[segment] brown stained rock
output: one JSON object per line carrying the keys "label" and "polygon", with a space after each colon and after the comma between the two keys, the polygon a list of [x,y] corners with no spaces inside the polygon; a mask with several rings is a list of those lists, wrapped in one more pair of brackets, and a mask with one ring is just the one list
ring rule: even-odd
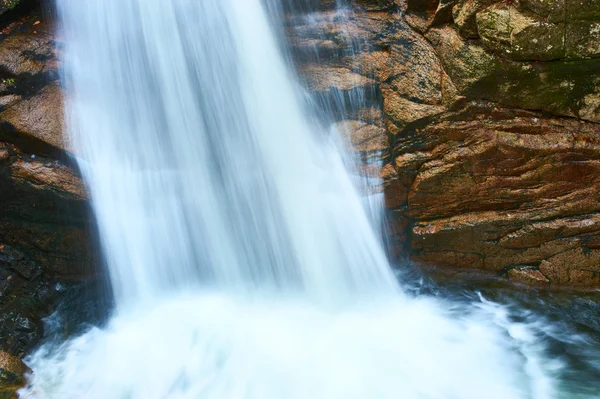
{"label": "brown stained rock", "polygon": [[[411,230],[412,259],[422,264],[458,268],[472,268],[507,275],[509,279],[538,284],[546,284],[545,277],[551,285],[573,284],[581,286],[594,284],[597,269],[593,267],[596,248],[600,248],[600,126],[571,120],[552,118],[530,112],[498,108],[490,104],[469,104],[461,110],[423,119],[407,125],[403,134],[394,137],[395,180],[388,188],[393,206],[407,207],[406,216],[414,221]],[[565,264],[558,255],[579,249],[584,252],[573,265],[568,279],[562,275]],[[549,267],[560,269],[560,278],[549,275]]]}
{"label": "brown stained rock", "polygon": [[341,14],[335,11],[325,11],[311,14],[310,19],[303,15],[290,16],[287,21],[288,27],[288,39],[292,50],[306,53],[304,57],[312,57],[316,54],[325,55],[333,55],[343,52],[348,52],[358,47],[368,46],[374,48],[385,48],[392,44],[393,40],[389,34],[395,30],[395,23],[398,18],[396,13],[386,12],[362,12],[346,14]]}
{"label": "brown stained rock", "polygon": [[[422,36],[414,32],[400,16],[394,13],[378,13],[359,13],[344,17],[338,16],[334,13],[320,13],[313,17],[312,24],[302,20],[291,20],[290,39],[295,49],[300,51],[303,62],[300,72],[302,76],[307,76],[309,89],[317,91],[326,91],[330,86],[345,90],[358,86],[386,84],[397,95],[415,104],[439,105],[453,101],[457,94],[453,84],[443,68],[433,48]],[[324,62],[321,58],[314,55],[331,52],[330,62]],[[313,58],[304,50],[308,43],[317,46],[312,48]]]}
{"label": "brown stained rock", "polygon": [[43,73],[56,72],[59,66],[59,62],[56,56],[55,50],[54,34],[50,25],[41,23],[35,26],[35,35],[32,32],[34,28],[31,28],[29,32],[18,32],[8,36],[0,44],[0,64],[5,71],[14,76],[23,74],[34,75]]}
{"label": "brown stained rock", "polygon": [[[550,208],[550,203],[567,195],[581,193],[580,200],[586,202],[589,189],[600,189],[600,127],[575,121],[551,119],[525,114],[495,119],[494,115],[473,115],[474,120],[469,119],[441,121],[412,134],[416,144],[425,148],[406,154],[408,144],[400,140],[401,147],[396,148],[396,167],[400,174],[406,160],[419,159],[420,164],[409,164],[407,168],[418,167],[409,198],[410,213],[423,218],[444,217],[469,212],[476,212],[497,209],[513,209],[524,204],[544,203],[544,208]],[[423,141],[423,136],[431,136],[429,141]]]}
{"label": "brown stained rock", "polygon": [[438,0],[432,1],[412,0],[414,1],[408,0],[404,9],[407,13],[405,18],[409,25],[416,31],[420,33],[424,33],[431,27],[445,24],[452,21],[452,9],[458,0]]}
{"label": "brown stained rock", "polygon": [[539,270],[531,269],[519,269],[515,268],[511,269],[507,272],[507,276],[509,280],[518,283],[528,285],[539,285],[546,286],[550,284],[550,282],[547,277],[542,274]]}
{"label": "brown stained rock", "polygon": [[39,156],[34,156],[22,152],[16,147],[0,143],[0,201],[2,208],[0,215],[0,245],[10,245],[22,252],[30,259],[40,265],[48,275],[59,275],[69,277],[80,277],[95,273],[95,267],[98,263],[93,250],[95,239],[91,216],[88,207],[87,194],[80,176],[73,168],[59,161]]}
{"label": "brown stained rock", "polygon": [[88,195],[83,184],[81,177],[71,168],[57,161],[53,161],[45,159],[27,157],[31,159],[15,163],[11,165],[11,171],[13,178],[29,184],[39,190],[50,190],[60,196],[67,198],[81,200],[87,199]]}
{"label": "brown stained rock", "polygon": [[307,65],[300,69],[301,74],[306,77],[307,86],[311,91],[328,92],[334,89],[346,91],[375,84],[373,80],[359,74],[354,73],[348,69],[332,67],[312,65]]}
{"label": "brown stained rock", "polygon": [[486,52],[484,48],[479,45],[465,42],[460,36],[456,30],[448,26],[445,27],[432,29],[426,34],[427,39],[431,42],[441,60],[445,70],[449,75],[460,92],[469,92],[471,88],[488,76],[495,74],[499,66],[498,61],[490,54]]}
{"label": "brown stained rock", "polygon": [[[411,101],[402,96],[401,94],[386,85],[382,90],[384,99],[383,108],[385,114],[388,120],[397,128],[404,127],[406,124],[428,116],[439,114],[447,109],[441,105],[430,105]],[[396,130],[389,133],[395,134]]]}
{"label": "brown stained rock", "polygon": [[540,266],[540,270],[554,285],[567,285],[573,287],[596,287],[600,285],[600,250],[577,247],[561,253],[541,262]]}
{"label": "brown stained rock", "polygon": [[13,398],[17,397],[15,393],[16,390],[25,384],[25,374],[31,371],[20,359],[5,352],[0,351],[0,397]]}
{"label": "brown stained rock", "polygon": [[55,84],[50,84],[31,97],[18,102],[7,109],[0,114],[0,120],[11,125],[22,140],[27,141],[40,141],[58,149],[65,151],[70,151],[70,146],[67,139],[64,135],[64,120],[63,93],[61,88]]}
{"label": "brown stained rock", "polygon": [[361,121],[353,120],[346,120],[336,124],[336,128],[340,132],[342,139],[349,150],[364,153],[376,153],[387,152],[389,145],[387,136],[384,128]]}

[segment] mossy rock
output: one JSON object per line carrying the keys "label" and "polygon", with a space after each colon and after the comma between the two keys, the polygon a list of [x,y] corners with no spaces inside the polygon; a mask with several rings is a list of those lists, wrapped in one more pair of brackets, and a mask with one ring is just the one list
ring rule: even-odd
{"label": "mossy rock", "polygon": [[445,27],[440,29],[431,29],[426,35],[434,47],[446,71],[459,90],[459,94],[472,99],[482,99],[491,100],[512,107],[545,111],[556,115],[575,117],[600,123],[600,58],[585,60],[559,60],[548,62],[520,62],[493,55],[477,42],[463,40],[455,29]]}
{"label": "mossy rock", "polygon": [[[577,117],[596,122],[600,122],[600,111],[589,110],[591,99],[600,94],[600,59],[584,61],[558,61],[543,63],[523,63],[504,60],[500,62],[497,70],[475,84],[467,91],[471,97],[478,97],[487,98],[509,106],[527,109],[547,111],[556,115]],[[586,97],[590,104],[586,104]]]}
{"label": "mossy rock", "polygon": [[583,59],[600,57],[600,20],[596,22],[592,21],[581,21],[571,22],[566,25],[566,44],[566,56],[570,59]]}
{"label": "mossy rock", "polygon": [[16,7],[20,2],[20,0],[0,0],[0,14],[1,14]]}
{"label": "mossy rock", "polygon": [[536,14],[542,18],[547,22],[555,23],[560,22],[565,22],[567,18],[566,9],[566,0],[554,0],[550,1],[546,0],[520,0],[519,5],[521,9],[530,11]]}
{"label": "mossy rock", "polygon": [[487,8],[477,14],[476,19],[478,32],[484,45],[488,50],[497,53],[503,57],[515,60],[528,60],[549,61],[565,57],[564,23],[549,23],[532,13],[519,11],[516,7],[500,3]]}
{"label": "mossy rock", "polygon": [[462,0],[454,5],[452,12],[454,23],[458,29],[459,33],[465,38],[475,39],[479,37],[477,27],[476,16],[479,11],[495,3],[495,0]]}
{"label": "mossy rock", "polygon": [[593,21],[600,22],[600,0],[565,0],[566,4],[566,16],[567,20],[572,21]]}

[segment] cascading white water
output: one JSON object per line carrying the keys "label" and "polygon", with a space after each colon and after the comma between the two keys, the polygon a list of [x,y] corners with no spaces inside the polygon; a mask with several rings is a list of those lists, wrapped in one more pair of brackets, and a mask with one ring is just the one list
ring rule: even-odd
{"label": "cascading white water", "polygon": [[380,250],[335,147],[302,115],[295,89],[280,56],[258,1],[102,1],[63,1],[60,5],[67,41],[66,58],[67,80],[72,90],[72,134],[92,194],[118,302],[151,297],[164,292],[208,283],[223,287],[271,286],[278,289],[298,289],[317,295],[329,295],[334,281],[336,293],[390,288],[392,280],[383,254]]}
{"label": "cascading white water", "polygon": [[449,398],[472,399],[550,398],[555,394],[550,372],[558,363],[540,362],[541,349],[526,326],[507,322],[500,309],[488,303],[465,313],[428,298],[411,298],[401,293],[334,142],[300,106],[300,91],[282,59],[260,0],[58,0],[65,41],[65,65],[70,129],[82,170],[91,191],[117,304],[115,315],[104,329],[95,328],[63,345],[43,347],[28,360],[34,372],[22,396],[38,398],[133,399],[198,398],[216,399]]}

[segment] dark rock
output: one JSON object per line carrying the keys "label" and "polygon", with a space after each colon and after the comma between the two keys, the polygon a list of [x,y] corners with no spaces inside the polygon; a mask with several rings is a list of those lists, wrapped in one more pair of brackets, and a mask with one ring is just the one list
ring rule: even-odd
{"label": "dark rock", "polygon": [[96,248],[97,237],[85,189],[78,171],[70,160],[68,142],[64,139],[62,90],[57,79],[59,65],[53,25],[37,6],[29,9],[20,7],[16,22],[0,17],[0,350],[21,357],[38,345],[44,333],[42,319],[54,311],[62,294],[56,287],[72,284],[95,275],[99,261]]}
{"label": "dark rock", "polygon": [[15,8],[20,2],[20,0],[0,0],[0,14],[2,14],[6,12]]}
{"label": "dark rock", "polygon": [[600,81],[597,76],[600,72],[600,59],[575,61],[529,62],[519,62],[495,56],[489,52],[480,44],[463,40],[456,30],[448,27],[431,29],[426,35],[436,50],[446,71],[456,86],[460,94],[472,99],[485,99],[495,101],[504,105],[519,108],[545,111],[556,115],[574,117],[596,122],[600,122]]}

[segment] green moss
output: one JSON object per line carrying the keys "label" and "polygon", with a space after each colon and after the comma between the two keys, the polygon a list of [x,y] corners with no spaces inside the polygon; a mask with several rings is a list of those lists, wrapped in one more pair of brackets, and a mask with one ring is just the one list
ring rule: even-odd
{"label": "green moss", "polygon": [[0,14],[2,14],[16,7],[20,2],[20,0],[0,0]]}

